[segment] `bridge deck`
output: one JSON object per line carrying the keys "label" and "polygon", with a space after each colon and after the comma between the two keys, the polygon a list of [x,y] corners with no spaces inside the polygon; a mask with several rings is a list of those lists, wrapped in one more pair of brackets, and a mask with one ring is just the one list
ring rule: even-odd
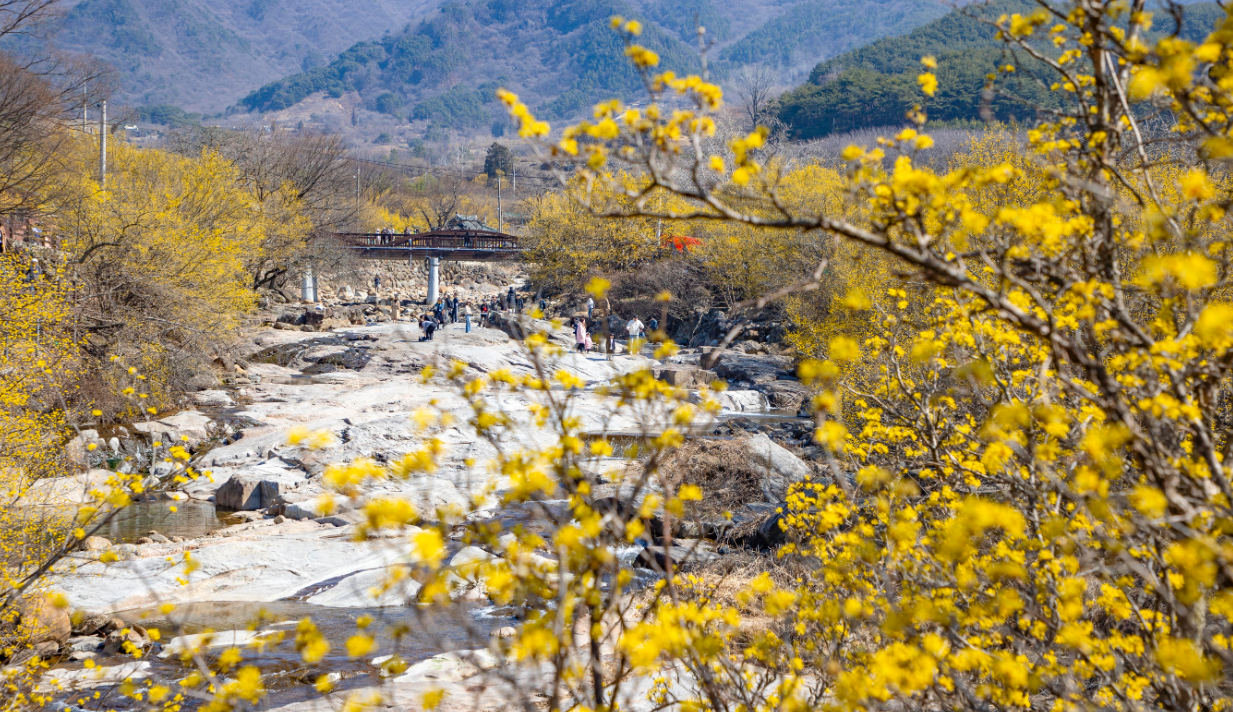
{"label": "bridge deck", "polygon": [[361,259],[392,260],[420,259],[434,257],[446,260],[463,261],[503,261],[520,259],[522,251],[517,237],[493,231],[463,230],[439,230],[411,235],[388,235],[361,233],[343,233],[336,235],[344,247],[356,253]]}

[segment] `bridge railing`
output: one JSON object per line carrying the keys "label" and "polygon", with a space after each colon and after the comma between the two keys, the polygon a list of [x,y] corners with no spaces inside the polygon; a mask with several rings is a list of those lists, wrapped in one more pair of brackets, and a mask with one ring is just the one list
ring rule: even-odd
{"label": "bridge railing", "polygon": [[341,233],[336,236],[353,247],[379,247],[445,250],[519,250],[519,238],[501,233],[474,231],[435,231],[431,233],[411,235],[388,235],[361,233]]}

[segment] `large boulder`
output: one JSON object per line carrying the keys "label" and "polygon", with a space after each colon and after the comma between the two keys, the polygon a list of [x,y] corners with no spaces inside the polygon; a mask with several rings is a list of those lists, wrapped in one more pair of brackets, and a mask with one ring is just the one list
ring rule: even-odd
{"label": "large boulder", "polygon": [[226,391],[220,390],[203,390],[197,392],[193,397],[195,404],[201,407],[228,407],[234,405],[234,401]]}
{"label": "large boulder", "polygon": [[283,495],[287,495],[306,481],[302,472],[271,467],[264,467],[254,474],[238,474],[233,476],[218,488],[213,495],[216,506],[237,511],[249,511],[267,508],[286,503]]}
{"label": "large boulder", "polygon": [[796,412],[800,410],[802,406],[811,396],[810,390],[798,381],[790,380],[777,380],[769,382],[756,384],[753,389],[765,395],[771,408]]}
{"label": "large boulder", "polygon": [[733,383],[738,382],[747,382],[755,384],[763,384],[776,381],[782,376],[792,377],[792,359],[784,356],[755,355],[727,352],[720,356],[714,370],[719,377]]}
{"label": "large boulder", "polygon": [[19,638],[28,646],[37,646],[46,642],[65,644],[72,633],[72,623],[67,608],[57,606],[48,596],[36,595],[21,601],[18,605],[17,629]]}
{"label": "large boulder", "polygon": [[768,502],[779,502],[784,500],[789,485],[802,481],[814,473],[810,466],[788,450],[776,444],[764,433],[759,433],[745,441],[744,446],[749,453],[753,466],[763,470],[761,489]]}
{"label": "large boulder", "polygon": [[689,365],[679,364],[667,364],[654,368],[652,372],[655,378],[678,388],[694,389],[707,385],[716,379],[716,373]]}
{"label": "large boulder", "polygon": [[210,417],[197,411],[189,410],[155,421],[133,423],[134,429],[152,441],[162,441],[167,444],[180,444],[186,442],[190,446],[194,446],[209,438],[208,428],[211,421]]}
{"label": "large boulder", "polygon": [[689,568],[719,560],[719,555],[713,543],[702,539],[680,539],[674,538],[670,547],[659,545],[647,545],[639,554],[634,563],[635,567],[649,569],[666,574],[668,557],[672,559],[674,569]]}

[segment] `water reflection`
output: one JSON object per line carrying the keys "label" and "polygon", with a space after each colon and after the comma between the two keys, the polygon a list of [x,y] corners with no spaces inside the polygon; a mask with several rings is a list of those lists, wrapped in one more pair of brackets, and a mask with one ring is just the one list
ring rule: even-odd
{"label": "water reflection", "polygon": [[120,512],[100,534],[115,542],[132,542],[154,530],[168,537],[178,536],[192,538],[203,536],[228,524],[212,502],[186,501],[158,501],[133,503]]}

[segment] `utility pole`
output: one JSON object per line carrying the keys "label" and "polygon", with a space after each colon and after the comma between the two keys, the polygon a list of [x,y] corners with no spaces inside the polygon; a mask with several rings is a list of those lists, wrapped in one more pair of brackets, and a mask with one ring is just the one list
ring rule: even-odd
{"label": "utility pole", "polygon": [[107,105],[105,100],[101,105],[100,128],[100,157],[99,161],[100,181],[100,188],[105,188],[106,183],[107,165]]}
{"label": "utility pole", "polygon": [[498,232],[503,232],[502,200],[502,194],[501,190],[502,186],[502,176],[498,173]]}

